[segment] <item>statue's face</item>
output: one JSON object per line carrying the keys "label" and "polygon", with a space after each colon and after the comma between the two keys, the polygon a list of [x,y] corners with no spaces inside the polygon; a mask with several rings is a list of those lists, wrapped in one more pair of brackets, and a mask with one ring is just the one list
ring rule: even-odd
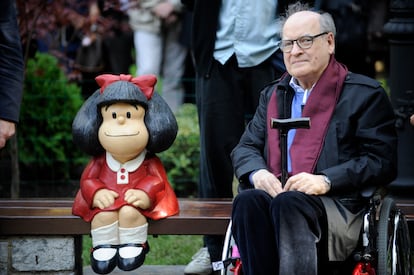
{"label": "statue's face", "polygon": [[146,147],[149,139],[149,134],[144,121],[145,114],[145,110],[142,106],[129,104],[130,103],[116,103],[111,105],[102,107],[101,112],[103,120],[98,133],[99,140],[103,148],[113,156],[114,158],[123,163],[132,159],[139,155]]}

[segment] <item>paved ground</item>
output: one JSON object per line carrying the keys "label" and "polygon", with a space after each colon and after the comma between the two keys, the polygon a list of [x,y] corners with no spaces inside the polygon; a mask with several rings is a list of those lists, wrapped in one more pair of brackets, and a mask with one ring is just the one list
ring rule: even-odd
{"label": "paved ground", "polygon": [[[144,265],[139,268],[133,271],[129,272],[122,271],[117,268],[111,273],[109,274],[114,275],[124,275],[128,274],[151,275],[183,275],[184,271],[185,265]],[[83,270],[83,275],[97,275],[92,270],[90,266],[86,266]]]}

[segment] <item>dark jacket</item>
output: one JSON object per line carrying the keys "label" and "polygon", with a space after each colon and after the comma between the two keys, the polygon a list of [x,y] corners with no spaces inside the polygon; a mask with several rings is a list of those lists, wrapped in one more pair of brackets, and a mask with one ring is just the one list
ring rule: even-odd
{"label": "dark jacket", "polygon": [[[313,174],[326,174],[332,183],[331,190],[325,195],[320,197],[324,205],[328,221],[328,256],[331,261],[344,261],[356,247],[362,223],[363,203],[376,189],[389,183],[396,177],[397,167],[397,138],[394,126],[394,114],[389,99],[379,83],[374,80],[358,74],[348,73],[344,83],[343,90],[336,105],[333,116],[330,122],[322,150]],[[262,92],[259,106],[254,117],[247,127],[239,143],[232,152],[231,156],[236,175],[243,186],[249,186],[249,176],[252,171],[267,168],[267,122],[267,108],[270,97],[278,85],[277,98],[279,118],[289,118],[294,91],[288,84],[291,77],[286,77],[280,82],[275,82],[265,88]]]}
{"label": "dark jacket", "polygon": [[[397,138],[394,126],[394,113],[387,95],[378,82],[362,75],[352,73],[348,73],[343,87],[343,91],[339,99],[329,126],[325,141],[315,169],[314,174],[326,174],[332,182],[332,188],[328,195],[343,197],[354,197],[365,190],[390,183],[396,177],[397,167]],[[242,184],[247,184],[249,174],[253,171],[267,167],[267,125],[266,118],[268,102],[277,85],[279,86],[277,97],[279,118],[286,118],[290,117],[291,104],[294,93],[293,89],[288,85],[290,77],[286,77],[280,83],[275,82],[266,87],[262,92],[259,106],[254,117],[247,127],[245,132],[241,138],[240,143],[236,146],[231,155],[236,175],[240,180]]]}
{"label": "dark jacket", "polygon": [[16,16],[16,12],[13,0],[2,0],[0,3],[0,119],[18,123],[21,100],[22,98],[23,80],[24,68],[22,50]]}

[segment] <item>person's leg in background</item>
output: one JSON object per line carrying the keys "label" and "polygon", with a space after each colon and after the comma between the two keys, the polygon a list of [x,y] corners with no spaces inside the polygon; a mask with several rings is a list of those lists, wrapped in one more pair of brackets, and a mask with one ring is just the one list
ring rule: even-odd
{"label": "person's leg in background", "polygon": [[[214,60],[211,70],[210,78],[198,77],[196,83],[196,101],[199,115],[200,133],[200,173],[199,198],[233,198],[232,185],[234,173],[230,157],[230,153],[238,142],[245,128],[246,118],[250,118],[257,105],[261,88],[274,79],[274,70],[270,62],[265,62],[258,66],[250,68],[238,68],[236,58],[232,57],[224,66]],[[208,249],[211,262],[220,260],[223,246],[224,236],[204,236],[204,242]],[[191,271],[192,262],[189,263],[187,271]],[[206,272],[193,272],[197,274],[210,274]]]}
{"label": "person's leg in background", "polygon": [[185,61],[185,67],[183,75],[183,80],[182,82],[184,90],[184,103],[188,103],[195,104],[195,70],[192,53],[191,44],[191,35],[193,14],[191,10],[185,9],[181,16],[181,31],[179,39],[180,44],[181,44],[185,47],[187,52]]}
{"label": "person's leg in background", "polygon": [[154,74],[159,78],[161,68],[162,52],[162,37],[158,34],[146,31],[134,31],[134,42],[136,59],[137,73],[136,71],[137,76],[145,74]]}
{"label": "person's leg in background", "polygon": [[[230,158],[230,153],[232,149],[236,144],[244,126],[243,105],[243,97],[242,92],[234,87],[237,72],[233,74],[235,60],[231,64],[227,63],[224,66],[215,61],[211,71],[211,78],[200,78],[196,80],[196,102],[198,110],[200,130],[200,176],[199,189],[198,193],[200,198],[233,198],[232,190],[233,170]],[[218,261],[221,257],[221,252],[224,240],[224,236],[219,236],[205,235],[203,240],[207,250],[204,247],[205,252],[200,255],[202,257],[207,255],[209,259],[193,259],[196,262],[204,263],[205,271],[195,269],[196,274],[208,274],[212,271],[211,262]]]}
{"label": "person's leg in background", "polygon": [[181,22],[177,22],[173,25],[168,27],[164,35],[163,63],[162,70],[163,83],[162,84],[162,96],[168,104],[174,113],[179,108],[184,101],[184,90],[182,80],[184,73],[187,50],[179,41],[179,37],[181,30]]}

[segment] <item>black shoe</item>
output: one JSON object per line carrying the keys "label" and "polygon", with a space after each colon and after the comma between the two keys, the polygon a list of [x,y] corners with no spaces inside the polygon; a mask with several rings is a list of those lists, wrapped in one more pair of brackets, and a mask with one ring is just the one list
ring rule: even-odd
{"label": "black shoe", "polygon": [[128,258],[124,258],[120,256],[118,251],[118,268],[124,271],[130,271],[135,269],[139,267],[144,263],[146,254],[148,253],[150,249],[149,246],[148,242],[143,243],[145,244],[124,244],[119,246],[119,250],[120,249],[124,247],[141,247],[143,248],[140,254],[134,257]]}
{"label": "black shoe", "polygon": [[95,251],[99,249],[106,248],[112,248],[116,250],[118,249],[118,245],[98,245],[92,249],[90,254],[91,266],[94,272],[98,274],[107,274],[113,271],[114,269],[117,265],[118,255],[118,250],[115,254],[111,259],[103,261],[98,260],[94,258],[93,253]]}

